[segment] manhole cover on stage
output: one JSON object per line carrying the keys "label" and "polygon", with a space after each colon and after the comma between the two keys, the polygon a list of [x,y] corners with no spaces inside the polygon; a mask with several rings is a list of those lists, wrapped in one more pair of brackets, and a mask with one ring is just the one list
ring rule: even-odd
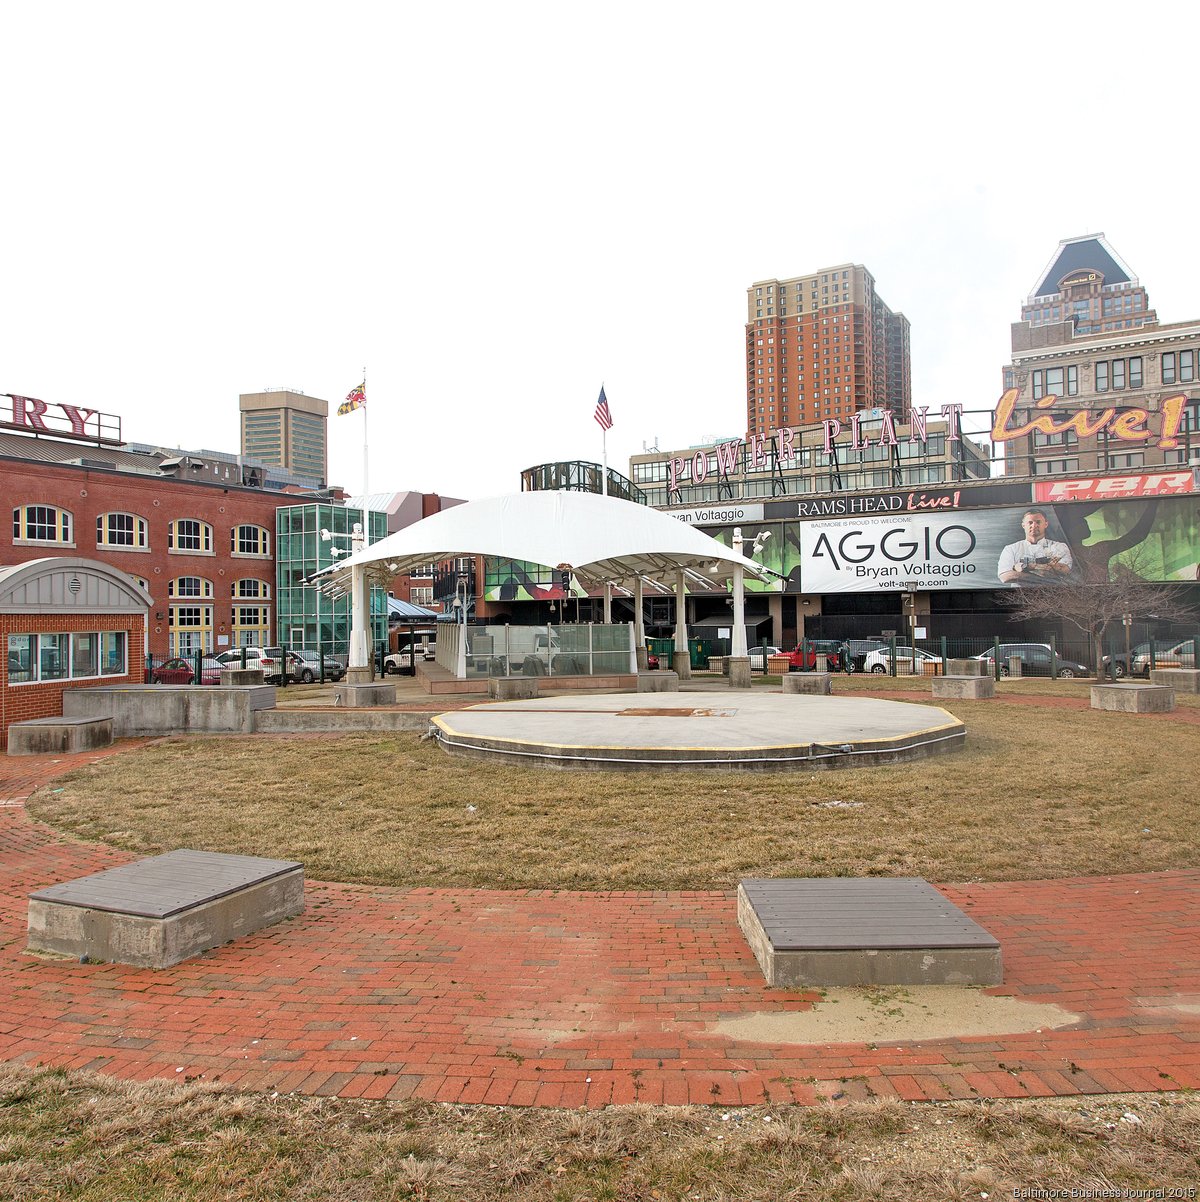
{"label": "manhole cover on stage", "polygon": [[680,706],[678,695],[642,698],[632,707],[627,694],[537,699],[480,705],[440,715],[432,719],[438,741],[451,754],[516,759],[548,767],[628,770],[637,769],[816,770],[895,763],[960,749],[965,739],[965,724],[940,707],[866,698],[747,693],[720,706]]}

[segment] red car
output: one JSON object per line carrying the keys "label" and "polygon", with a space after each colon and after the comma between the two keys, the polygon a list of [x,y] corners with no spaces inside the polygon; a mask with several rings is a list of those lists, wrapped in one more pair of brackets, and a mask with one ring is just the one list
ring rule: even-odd
{"label": "red car", "polygon": [[[830,640],[812,640],[798,646],[789,653],[789,671],[811,671],[819,669],[834,672],[842,670],[842,657],[841,644]],[[849,669],[853,671],[853,660]]]}
{"label": "red car", "polygon": [[[151,671],[151,683],[176,685],[193,683],[195,672],[195,658],[177,657],[165,661]],[[201,662],[201,685],[217,685],[221,683],[221,673],[223,665],[214,659],[206,657]]]}
{"label": "red car", "polygon": [[658,670],[660,666],[659,657],[652,652],[647,652],[647,664],[648,670]]}

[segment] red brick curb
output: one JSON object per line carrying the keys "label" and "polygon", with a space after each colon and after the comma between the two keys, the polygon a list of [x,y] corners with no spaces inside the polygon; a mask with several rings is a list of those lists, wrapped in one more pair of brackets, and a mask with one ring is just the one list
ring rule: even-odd
{"label": "red brick curb", "polygon": [[[93,1069],[130,1079],[203,1077],[257,1090],[541,1106],[593,1106],[628,1102],[741,1104],[838,1098],[988,1098],[1200,1088],[1200,870],[1088,879],[946,886],[942,890],[1003,942],[1006,984],[988,992],[1059,1005],[1081,1017],[1073,1027],[1022,1034],[891,1044],[792,1045],[733,1041],[715,1027],[720,1020],[806,1009],[814,995],[767,988],[735,922],[733,898],[721,892],[603,893],[372,888],[310,882],[304,915],[165,971],[35,958],[24,951],[27,896],[38,887],[128,861],[129,854],[67,840],[13,807],[0,810],[0,1060]],[[0,795],[11,797],[94,755],[10,762],[0,769]]]}

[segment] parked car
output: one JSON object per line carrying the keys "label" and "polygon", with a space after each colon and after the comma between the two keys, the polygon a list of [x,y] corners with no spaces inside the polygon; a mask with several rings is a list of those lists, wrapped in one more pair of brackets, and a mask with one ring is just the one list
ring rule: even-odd
{"label": "parked car", "polygon": [[[1155,666],[1166,668],[1195,668],[1195,652],[1193,640],[1189,638],[1169,645],[1165,650],[1160,650],[1159,644],[1155,643]],[[1150,669],[1149,647],[1133,658],[1133,671],[1135,675],[1148,676]]]}
{"label": "parked car", "polygon": [[[921,649],[897,643],[895,658],[897,675],[935,675],[941,673],[942,663],[940,658]],[[876,674],[885,674],[891,670],[891,645],[885,645],[867,653],[863,659],[864,671]]]}
{"label": "parked car", "polygon": [[[346,675],[346,667],[343,662],[330,654],[321,655],[318,651],[307,649],[295,649],[294,654],[301,663],[298,673],[298,678],[301,683],[310,683],[321,679],[322,657],[324,664],[324,677],[327,682],[337,683]],[[289,666],[289,675],[293,671]]]}
{"label": "parked car", "polygon": [[782,649],[775,646],[768,646],[756,645],[748,648],[748,653],[751,669],[760,671],[764,670],[764,650],[767,657],[782,654]]}
{"label": "parked car", "polygon": [[[278,683],[282,678],[282,663],[285,649],[276,646],[267,648],[253,647],[237,648],[221,654],[215,658],[226,668],[240,668],[243,663],[243,651],[245,668],[263,670],[265,683]],[[287,654],[287,669],[289,680],[299,680],[304,669],[304,661],[300,659],[296,652],[289,650]]]}
{"label": "parked car", "polygon": [[[1150,668],[1150,642],[1146,641],[1133,646],[1128,654],[1123,649],[1114,655],[1105,655],[1101,663],[1106,675],[1112,675],[1114,662],[1116,678],[1120,679],[1131,673],[1140,676],[1148,676]],[[1164,658],[1169,659],[1178,645],[1172,640],[1157,640],[1153,642],[1154,650],[1154,658],[1157,666]]]}
{"label": "parked car", "polygon": [[[1047,677],[1051,675],[1053,650],[1049,644],[1015,643],[999,645],[1000,676],[1010,676],[1009,660],[1014,657],[1020,658],[1022,675]],[[1057,656],[1057,670],[1059,677],[1091,676],[1091,669],[1077,660]],[[984,661],[989,665],[989,669],[994,671],[993,653],[989,651],[973,658]]]}
{"label": "parked car", "polygon": [[650,651],[647,651],[647,666],[648,670],[658,670],[660,667],[660,661],[658,656],[654,653]]}
{"label": "parked car", "polygon": [[[151,682],[157,684],[193,684],[195,675],[195,657],[174,657],[163,662],[151,671]],[[216,658],[204,657],[201,662],[201,685],[217,685],[221,683],[223,665]]]}
{"label": "parked car", "polygon": [[[789,653],[789,671],[812,671],[817,669],[818,665],[824,670],[835,672],[844,670],[842,655],[843,643],[839,640],[806,640]],[[853,657],[846,657],[850,673],[855,670]]]}
{"label": "parked car", "polygon": [[[411,672],[413,665],[413,647],[406,647],[400,651],[388,654],[384,657],[383,670],[384,674],[400,674],[402,670]],[[417,660],[433,661],[436,656],[436,642],[418,643],[416,650],[416,656]]]}

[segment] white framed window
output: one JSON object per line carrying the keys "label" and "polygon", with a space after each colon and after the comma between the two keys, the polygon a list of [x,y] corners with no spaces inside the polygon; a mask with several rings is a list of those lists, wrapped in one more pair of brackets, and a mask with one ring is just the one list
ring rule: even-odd
{"label": "white framed window", "polygon": [[212,543],[212,529],[210,525],[197,519],[176,519],[168,526],[168,550],[178,553],[213,554]]}
{"label": "white framed window", "polygon": [[73,518],[69,511],[54,506],[36,505],[19,506],[13,510],[13,540],[15,544],[34,543],[49,543],[73,547]]}
{"label": "white framed window", "polygon": [[88,631],[41,634],[12,634],[7,639],[8,684],[13,685],[127,675],[127,635],[125,631]]}
{"label": "white framed window", "polygon": [[110,512],[97,516],[97,547],[131,550],[148,550],[148,526],[146,520],[134,514],[122,512]]}
{"label": "white framed window", "polygon": [[242,524],[231,529],[231,553],[240,556],[270,557],[270,534],[264,527],[251,524]]}

